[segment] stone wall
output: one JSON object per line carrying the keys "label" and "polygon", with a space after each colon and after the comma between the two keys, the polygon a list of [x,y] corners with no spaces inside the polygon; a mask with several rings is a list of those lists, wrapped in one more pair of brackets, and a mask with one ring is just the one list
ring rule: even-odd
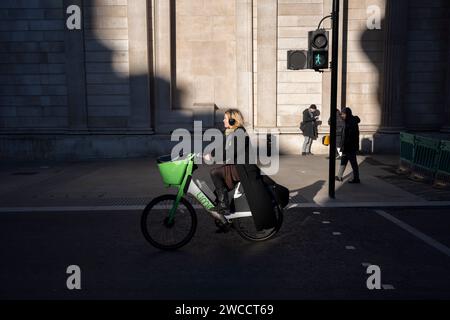
{"label": "stone wall", "polygon": [[446,63],[446,51],[448,47],[447,37],[448,31],[447,23],[449,18],[448,13],[449,1],[441,0],[420,1],[412,0],[409,4],[409,11],[408,22],[409,30],[407,39],[408,63],[407,71],[406,102],[408,106],[408,111],[405,115],[404,125],[410,130],[438,130],[444,123],[445,94],[450,90],[446,85],[446,68],[442,68]]}
{"label": "stone wall", "polygon": [[129,59],[128,24],[127,10],[128,0],[94,0],[85,2],[84,12],[85,16],[84,23],[86,85],[88,128],[127,128],[130,114],[130,89],[129,80],[130,76]]}
{"label": "stone wall", "polygon": [[316,104],[321,111],[323,109],[322,102],[322,75],[311,70],[295,71],[287,70],[287,50],[308,50],[308,32],[317,28],[319,22],[324,15],[324,11],[328,14],[331,8],[324,8],[323,0],[278,0],[278,52],[277,65],[278,69],[277,94],[277,123],[278,127],[298,128],[302,118],[302,112],[312,104]]}
{"label": "stone wall", "polygon": [[175,48],[176,54],[176,83],[178,94],[178,98],[173,108],[192,109],[195,103],[214,103],[220,108],[236,108],[236,49],[235,14],[236,10],[235,1],[223,0],[177,0],[175,8],[176,16],[176,44]]}
{"label": "stone wall", "polygon": [[67,81],[65,73],[65,49],[64,36],[65,20],[63,12],[62,1],[11,1],[0,1],[0,128],[31,130],[42,128],[62,128],[67,127],[68,123]]}
{"label": "stone wall", "polygon": [[[229,107],[237,107],[243,112],[250,130],[275,129],[281,134],[281,148],[284,153],[299,153],[303,138],[298,128],[303,109],[314,102],[322,110],[320,134],[328,134],[331,72],[287,71],[287,51],[293,49],[307,49],[307,32],[316,28],[321,18],[331,12],[332,0],[41,0],[20,1],[2,0],[0,4],[0,153],[2,158],[13,159],[114,157],[138,156],[161,152],[170,132],[178,128],[192,129],[193,120],[207,119],[208,125],[220,124],[223,110]],[[361,119],[362,145],[366,152],[391,152],[398,150],[398,132],[402,130],[446,130],[450,129],[449,104],[450,2],[443,0],[341,0],[341,10],[338,107],[350,106]],[[66,8],[74,3],[82,8],[83,30],[71,31],[65,28]],[[368,7],[373,5],[380,8],[382,30],[368,30],[367,25]],[[313,153],[325,153],[329,149],[316,142]],[[328,19],[323,25],[329,31],[332,25]]]}
{"label": "stone wall", "polygon": [[[341,66],[342,71],[340,106],[352,108],[353,112],[361,118],[360,131],[363,142],[362,146],[365,152],[371,152],[374,147],[373,136],[380,126],[382,117],[384,57],[384,36],[385,0],[368,0],[364,1],[348,0],[348,8],[343,8],[343,31],[342,35]],[[368,29],[367,22],[370,14],[367,9],[371,6],[375,6],[381,9],[381,29]]]}

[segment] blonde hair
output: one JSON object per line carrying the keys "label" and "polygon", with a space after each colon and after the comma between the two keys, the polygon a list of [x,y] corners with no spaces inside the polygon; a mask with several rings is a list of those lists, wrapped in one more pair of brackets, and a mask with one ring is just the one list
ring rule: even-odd
{"label": "blonde hair", "polygon": [[235,124],[231,126],[232,129],[236,129],[240,127],[244,127],[244,118],[242,114],[239,110],[235,109],[229,109],[224,113],[229,117],[227,118],[235,120]]}

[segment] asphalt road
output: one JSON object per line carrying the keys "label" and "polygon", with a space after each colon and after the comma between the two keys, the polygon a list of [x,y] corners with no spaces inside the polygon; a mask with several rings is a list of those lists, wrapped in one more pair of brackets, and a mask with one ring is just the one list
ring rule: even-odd
{"label": "asphalt road", "polygon": [[[285,213],[284,225],[278,236],[269,242],[254,244],[241,239],[237,233],[216,234],[214,224],[204,212],[199,212],[199,225],[194,239],[185,247],[176,252],[162,252],[150,246],[141,235],[139,226],[140,212],[108,212],[2,213],[0,217],[0,299],[254,299],[450,299],[450,210],[446,208],[434,209],[383,209],[381,213],[373,209],[292,209]],[[380,266],[383,290],[369,290],[366,286],[368,265]],[[68,290],[66,268],[71,265],[78,265],[81,269],[81,290]]]}

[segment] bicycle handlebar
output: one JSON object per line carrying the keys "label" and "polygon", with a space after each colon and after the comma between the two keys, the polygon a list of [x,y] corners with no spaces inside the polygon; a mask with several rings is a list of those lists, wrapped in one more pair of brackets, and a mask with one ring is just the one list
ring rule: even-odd
{"label": "bicycle handlebar", "polygon": [[172,161],[176,161],[180,159],[180,158],[184,158],[186,156],[186,160],[192,160],[196,158],[202,158],[202,153],[188,153],[190,154],[185,154],[181,155],[181,154],[177,157],[172,159]]}

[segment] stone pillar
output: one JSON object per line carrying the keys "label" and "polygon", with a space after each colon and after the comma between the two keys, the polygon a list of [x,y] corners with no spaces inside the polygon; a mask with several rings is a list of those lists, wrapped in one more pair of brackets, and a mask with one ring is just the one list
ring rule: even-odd
{"label": "stone pillar", "polygon": [[384,21],[385,42],[384,59],[384,83],[381,126],[380,133],[397,133],[403,129],[404,125],[405,110],[404,103],[406,75],[405,65],[407,54],[408,15],[408,0],[388,0],[386,4],[386,17]]}
{"label": "stone pillar", "polygon": [[258,109],[257,107],[258,116],[257,127],[275,128],[277,125],[277,28],[277,0],[257,0],[257,14],[258,18],[257,29],[257,93]]}
{"label": "stone pillar", "polygon": [[236,45],[237,89],[237,106],[244,114],[247,123],[250,127],[254,127],[253,114],[253,33],[253,0],[236,0]]}
{"label": "stone pillar", "polygon": [[447,89],[450,88],[450,7],[449,9],[447,22],[448,24],[448,30],[447,35],[448,33],[447,50],[447,75],[446,86],[447,90],[444,90],[444,95],[446,92],[446,103],[442,106],[444,107],[444,111],[443,113],[445,117],[444,125],[442,129],[443,132],[450,133],[450,91]]}
{"label": "stone pillar", "polygon": [[128,27],[129,49],[130,90],[130,107],[129,128],[136,129],[150,129],[151,119],[151,114],[150,110],[151,106],[150,95],[150,80],[148,31],[149,31],[148,25],[147,4],[147,0],[134,0],[128,2]]}
{"label": "stone pillar", "polygon": [[172,59],[171,30],[171,1],[165,0],[154,0],[155,12],[154,16],[155,22],[155,76],[154,82],[155,94],[155,115],[156,119],[155,123],[156,129],[164,122],[164,120],[170,117],[171,104],[171,93]]}
{"label": "stone pillar", "polygon": [[85,58],[84,35],[85,23],[84,25],[85,12],[85,8],[83,5],[83,0],[64,0],[63,5],[65,9],[72,5],[78,5],[81,9],[83,23],[81,30],[70,30],[66,28],[64,30],[64,35],[66,62],[67,92],[68,102],[68,125],[70,130],[83,130],[87,129],[87,101]]}

